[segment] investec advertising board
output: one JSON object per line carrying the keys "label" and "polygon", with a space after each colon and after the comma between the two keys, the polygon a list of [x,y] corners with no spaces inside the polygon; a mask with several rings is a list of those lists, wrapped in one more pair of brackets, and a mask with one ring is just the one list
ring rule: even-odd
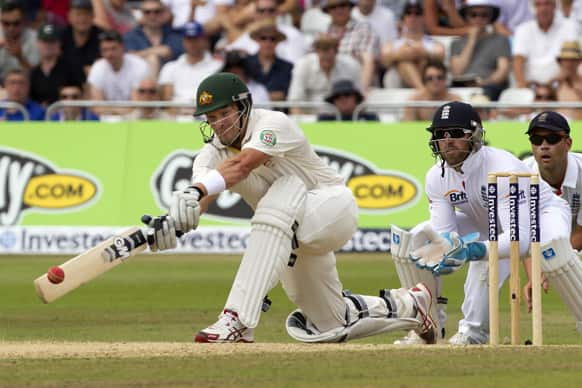
{"label": "investec advertising board", "polygon": [[[106,238],[121,227],[138,224],[141,214],[160,214],[166,211],[172,191],[188,185],[192,162],[203,145],[196,123],[127,123],[3,123],[0,151],[0,253],[74,253],[82,251]],[[343,249],[347,251],[386,251],[389,246],[388,228],[391,223],[404,227],[411,227],[429,217],[423,184],[425,173],[434,161],[428,146],[426,123],[383,124],[375,123],[318,123],[301,126],[319,155],[342,176],[355,195],[360,211],[359,224],[360,230]],[[202,219],[199,230],[190,234],[181,241],[178,251],[215,253],[240,252],[245,248],[251,211],[238,195],[225,191]],[[492,123],[486,127],[488,143],[524,156],[529,150],[524,123]],[[573,123],[574,149],[577,143],[576,138],[578,123]]]}

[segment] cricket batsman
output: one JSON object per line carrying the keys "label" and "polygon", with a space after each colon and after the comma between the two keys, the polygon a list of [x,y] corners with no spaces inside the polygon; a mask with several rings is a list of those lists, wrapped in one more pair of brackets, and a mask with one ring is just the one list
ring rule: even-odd
{"label": "cricket batsman", "polygon": [[176,246],[176,231],[189,232],[198,226],[200,216],[224,189],[238,193],[254,209],[249,240],[225,305],[216,322],[196,334],[195,342],[223,343],[254,342],[253,333],[259,322],[264,297],[280,281],[289,299],[299,307],[288,316],[286,326],[288,335],[301,342],[339,342],[395,330],[413,330],[430,344],[435,342],[435,327],[430,312],[433,301],[429,290],[422,283],[408,289],[381,290],[380,297],[343,293],[336,266],[334,251],[340,249],[357,229],[357,208],[354,197],[339,175],[319,158],[296,123],[283,113],[252,108],[252,98],[247,87],[235,74],[217,73],[204,79],[197,90],[195,116],[205,115],[206,119],[200,129],[206,144],[195,159],[193,167],[192,186],[174,193],[168,216],[158,217],[149,222],[155,236],[151,251],[171,249]]}

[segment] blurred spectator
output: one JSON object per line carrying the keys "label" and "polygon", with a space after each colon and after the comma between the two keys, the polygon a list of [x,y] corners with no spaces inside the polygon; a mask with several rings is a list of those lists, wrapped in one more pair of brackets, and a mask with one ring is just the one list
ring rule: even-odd
{"label": "blurred spectator", "polygon": [[54,0],[42,0],[42,8],[45,14],[44,18],[48,24],[56,24],[59,28],[64,28],[67,24],[67,15],[69,11],[70,7],[70,1]]}
{"label": "blurred spectator", "polygon": [[[279,57],[289,62],[294,63],[306,54],[307,50],[307,43],[302,33],[293,26],[277,23],[278,29],[286,36],[286,40],[277,45],[276,52]],[[258,43],[250,37],[249,32],[251,24],[245,27],[245,32],[232,42],[223,47],[228,51],[235,50],[244,51],[250,55],[256,54],[259,49]],[[253,20],[258,21],[275,18],[277,10],[277,0],[256,0],[255,5],[255,12]],[[220,42],[216,45],[220,46]]]}
{"label": "blurred spectator", "polygon": [[524,23],[517,27],[512,44],[513,54],[513,69],[517,87],[526,87],[529,82],[547,83],[558,76],[559,68],[555,59],[559,53],[560,47],[564,41],[572,41],[578,39],[575,26],[572,22],[565,19],[556,13],[556,0],[534,0],[535,14],[535,19]]}
{"label": "blurred spectator", "polygon": [[124,34],[138,25],[131,9],[127,3],[127,0],[92,0],[95,16],[94,21],[96,25],[105,30],[114,30],[121,34]]}
{"label": "blurred spectator", "polygon": [[495,25],[495,29],[497,33],[507,36],[513,36],[515,30],[519,24],[532,20],[533,16],[530,5],[530,1],[502,0],[495,0],[496,5],[500,8],[500,14]]}
{"label": "blurred spectator", "polygon": [[208,39],[201,24],[197,22],[188,22],[183,29],[183,45],[185,52],[175,61],[169,62],[162,67],[158,82],[162,89],[161,97],[165,100],[170,100],[184,102],[191,102],[195,100],[197,90],[200,82],[209,75],[218,71],[222,67],[222,63],[211,56],[208,50],[209,44]]}
{"label": "blurred spectator", "polygon": [[220,72],[227,72],[235,74],[246,84],[251,94],[253,104],[266,104],[270,102],[269,94],[265,86],[257,82],[252,78],[250,70],[246,61],[245,53],[234,51],[232,51],[227,53],[223,67]]}
{"label": "blurred spectator", "polygon": [[276,54],[276,48],[278,44],[286,39],[286,36],[280,31],[273,20],[266,19],[257,23],[250,29],[250,36],[259,44],[259,49],[258,53],[247,58],[247,63],[251,72],[252,77],[267,88],[271,102],[285,100],[287,95],[291,80],[291,73],[293,68],[293,64],[280,58]]}
{"label": "blurred spectator", "polygon": [[331,22],[331,18],[328,14],[323,12],[320,6],[324,0],[313,0],[309,1],[306,1],[305,9],[300,20],[300,31],[306,36],[308,44],[313,44],[313,38],[319,34],[327,31]]}
{"label": "blurred spectator", "polygon": [[460,5],[460,1],[454,0],[422,0],[424,9],[424,22],[426,30],[429,35],[462,36],[467,34],[469,30],[458,11],[458,6]]}
{"label": "blurred spectator", "polygon": [[381,62],[386,68],[390,69],[386,78],[385,87],[413,87],[420,90],[424,87],[422,76],[422,71],[426,63],[430,58],[435,59],[444,60],[445,56],[445,49],[443,45],[425,34],[423,19],[423,10],[422,5],[418,2],[410,1],[404,6],[402,17],[402,33],[399,39],[394,42],[387,43],[382,49]]}
{"label": "blurred spectator", "polygon": [[[330,93],[325,99],[325,101],[335,106],[340,113],[341,117],[341,121],[352,121],[356,107],[362,103],[364,99],[362,94],[357,88],[351,80],[339,80],[334,82]],[[357,116],[357,121],[379,121],[379,118],[377,114],[372,112],[360,111]],[[336,114],[320,113],[317,118],[318,121],[336,121]]]}
{"label": "blurred spectator", "polygon": [[394,14],[390,9],[385,7],[377,0],[356,0],[357,5],[352,10],[351,15],[354,20],[368,22],[371,26],[375,34],[379,37],[380,45],[396,40],[398,35],[396,19]]}
{"label": "blurred spectator", "polygon": [[[146,78],[139,82],[138,86],[132,91],[132,101],[161,101],[160,92],[156,80],[150,78]],[[168,120],[172,117],[158,107],[136,107],[123,117],[126,119],[131,120],[149,120],[153,119],[162,120]]]}
{"label": "blurred spectator", "polygon": [[[447,69],[443,62],[436,60],[429,60],[423,69],[422,75],[424,84],[423,88],[410,97],[408,101],[460,101],[461,97],[450,92],[447,87]],[[407,107],[404,112],[403,120],[408,121],[431,121],[436,108]]]}
{"label": "blurred spectator", "polygon": [[[87,79],[89,84],[91,99],[99,101],[102,100],[129,100],[131,97],[131,92],[139,83],[143,79],[150,75],[149,66],[143,59],[133,54],[124,53],[123,41],[121,35],[115,31],[106,31],[100,34],[100,50],[102,58],[96,61],[91,68]],[[113,109],[94,109],[98,113],[102,113],[106,112],[115,113],[124,112],[124,109],[119,110]]]}
{"label": "blurred spectator", "polygon": [[[172,16],[172,23],[173,27],[178,28],[182,27],[186,22],[195,21],[203,25],[208,22],[216,16],[227,13],[234,3],[234,0],[162,0],[165,5],[170,9]],[[211,31],[213,33],[218,31]]]}
{"label": "blurred spectator", "polygon": [[98,36],[103,30],[93,24],[93,19],[94,15],[91,0],[72,0],[68,16],[69,26],[64,30],[62,38],[62,45],[63,57],[68,59],[71,63],[73,67],[83,69],[85,75],[87,75],[92,64],[100,57],[99,42]]}
{"label": "blurred spectator", "polygon": [[45,107],[58,100],[59,90],[62,85],[67,83],[82,84],[85,78],[82,69],[73,66],[66,59],[61,56],[60,32],[55,24],[44,24],[37,33],[38,39],[37,43],[40,55],[40,61],[39,65],[32,68],[30,75],[30,95],[31,99]]}
{"label": "blurred spectator", "polygon": [[[38,104],[30,99],[29,94],[29,78],[27,72],[22,69],[14,69],[7,71],[4,80],[4,85],[6,92],[6,101],[18,103],[25,107],[29,115],[29,119],[37,121],[44,120],[44,109]],[[20,111],[10,109],[0,108],[0,120],[9,121],[23,121],[24,119],[23,115]]]}
{"label": "blurred spectator", "polygon": [[[53,121],[98,121],[100,118],[89,109],[85,107],[80,107],[74,106],[72,107],[64,107],[51,115],[50,120]],[[81,85],[75,84],[64,84],[59,91],[59,100],[66,101],[75,101],[83,99],[83,91]]]}
{"label": "blurred spectator", "polygon": [[353,6],[351,0],[325,0],[322,4],[322,9],[331,16],[331,24],[327,32],[340,38],[338,52],[341,54],[351,55],[360,62],[362,69],[362,90],[365,95],[373,83],[376,67],[375,61],[379,56],[379,38],[373,31],[369,23],[365,22],[358,22],[352,19],[351,14],[351,10]]}
{"label": "blurred spectator", "polygon": [[467,20],[467,24],[470,28],[469,33],[465,36],[453,42],[451,48],[451,72],[453,76],[453,86],[468,87],[482,87],[485,95],[492,101],[496,101],[503,89],[507,88],[509,79],[511,55],[509,41],[506,36],[495,33],[491,27],[499,15],[499,8],[490,0],[469,0],[460,10],[462,16]]}
{"label": "blurred spectator", "polygon": [[558,3],[559,8],[563,16],[574,23],[577,29],[578,36],[582,36],[582,0],[560,0]]}
{"label": "blurred spectator", "polygon": [[[579,42],[575,41],[571,41],[563,43],[559,54],[557,58],[560,68],[560,72],[558,77],[559,85],[557,89],[557,100],[560,102],[582,102],[582,77],[579,73],[578,70],[582,61],[582,53]],[[582,120],[582,109],[563,109],[559,111],[572,120]]]}
{"label": "blurred spectator", "polygon": [[[311,53],[300,59],[294,67],[292,73],[292,77],[288,97],[288,101],[299,102],[303,101],[318,102],[324,101],[325,96],[329,94],[333,82],[342,79],[349,79],[353,80],[357,87],[361,89],[361,66],[354,58],[348,55],[338,54],[338,47],[339,41],[335,36],[328,34],[321,34],[315,38],[314,45],[315,53]],[[299,108],[291,108],[291,114],[301,114],[303,111]]]}
{"label": "blurred spectator", "polygon": [[[386,7],[392,11],[396,18],[397,19],[401,18],[405,4],[410,1],[408,0],[380,0],[380,3],[385,7]],[[423,0],[418,0],[421,1]]]}
{"label": "blurred spectator", "polygon": [[163,15],[164,11],[164,6],[160,0],[143,0],[141,6],[141,11],[142,17],[138,26],[124,34],[124,45],[127,51],[141,57],[147,61],[151,68],[152,74],[158,74],[162,65],[171,60],[174,60],[183,53],[182,42],[182,36],[173,30],[170,25],[164,23]]}
{"label": "blurred spectator", "polygon": [[2,25],[3,38],[0,41],[0,80],[4,78],[6,73],[12,69],[19,68],[28,70],[39,63],[39,56],[38,49],[36,45],[36,32],[25,27],[24,10],[18,1],[5,1],[0,7],[0,21]]}

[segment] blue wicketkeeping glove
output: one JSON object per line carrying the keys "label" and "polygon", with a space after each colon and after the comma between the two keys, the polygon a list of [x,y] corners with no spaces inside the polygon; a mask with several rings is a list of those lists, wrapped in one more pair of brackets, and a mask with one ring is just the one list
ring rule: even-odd
{"label": "blue wicketkeeping glove", "polygon": [[438,275],[444,275],[452,273],[459,269],[468,261],[472,261],[481,260],[485,255],[486,251],[486,247],[484,243],[477,241],[479,237],[479,233],[471,233],[461,237],[455,232],[445,234],[444,238],[450,241],[453,248],[442,257],[441,261],[431,270]]}

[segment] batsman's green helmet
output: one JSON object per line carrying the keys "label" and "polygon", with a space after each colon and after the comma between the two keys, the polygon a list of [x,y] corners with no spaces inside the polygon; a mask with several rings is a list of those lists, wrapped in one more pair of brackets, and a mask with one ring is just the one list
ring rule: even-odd
{"label": "batsman's green helmet", "polygon": [[198,116],[227,106],[234,102],[250,99],[250,93],[248,88],[242,80],[235,74],[225,72],[221,72],[209,76],[201,82],[198,88],[196,96],[196,110],[193,116]]}

